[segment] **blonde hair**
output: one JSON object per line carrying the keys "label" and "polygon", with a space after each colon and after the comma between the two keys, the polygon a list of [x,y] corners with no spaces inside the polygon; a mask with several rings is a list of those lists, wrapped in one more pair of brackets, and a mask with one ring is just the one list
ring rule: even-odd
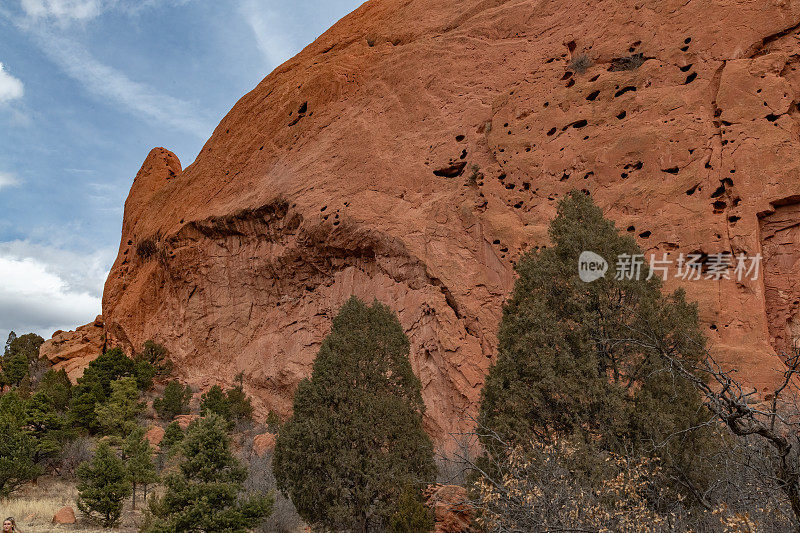
{"label": "blonde hair", "polygon": [[18,529],[17,528],[15,520],[13,517],[7,517],[3,522],[4,525],[6,521],[7,522],[11,522],[12,527],[12,531],[16,533],[20,533]]}

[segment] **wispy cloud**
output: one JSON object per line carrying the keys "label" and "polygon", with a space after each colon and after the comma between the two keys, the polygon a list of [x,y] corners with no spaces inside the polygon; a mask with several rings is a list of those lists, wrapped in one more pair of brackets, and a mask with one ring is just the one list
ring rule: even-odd
{"label": "wispy cloud", "polygon": [[278,13],[269,6],[269,2],[262,0],[245,0],[240,7],[240,11],[244,19],[250,27],[254,35],[258,47],[269,67],[274,68],[283,63],[296,53],[296,47],[286,35],[282,33],[281,29],[285,24],[285,20],[282,20]]}
{"label": "wispy cloud", "polygon": [[26,15],[29,17],[37,19],[45,18],[56,19],[62,22],[73,20],[79,21],[92,19],[96,17],[105,9],[116,3],[114,0],[21,0],[21,6]]}
{"label": "wispy cloud", "polygon": [[5,172],[0,172],[0,189],[5,187],[14,186],[19,184],[19,180],[13,174]]}
{"label": "wispy cloud", "polygon": [[44,29],[33,30],[33,34],[42,51],[69,76],[77,81],[91,94],[122,106],[130,113],[192,134],[200,138],[206,138],[213,129],[211,122],[204,113],[196,109],[189,103],[162,93],[148,85],[132,80],[122,72],[97,60],[84,48],[74,41]]}
{"label": "wispy cloud", "polygon": [[7,72],[2,62],[0,62],[0,104],[3,104],[9,101],[22,98],[24,91],[24,87],[22,82]]}

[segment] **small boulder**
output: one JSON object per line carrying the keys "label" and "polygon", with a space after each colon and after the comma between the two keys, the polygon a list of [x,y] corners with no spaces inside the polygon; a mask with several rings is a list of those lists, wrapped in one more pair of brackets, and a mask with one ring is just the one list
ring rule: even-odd
{"label": "small boulder", "polygon": [[76,524],[76,518],[75,513],[72,507],[66,506],[59,510],[54,516],[52,520],[52,524]]}
{"label": "small boulder", "polygon": [[145,433],[144,437],[154,448],[158,448],[158,447],[164,436],[165,430],[159,426],[153,426]]}
{"label": "small boulder", "polygon": [[253,450],[258,456],[263,457],[266,453],[270,452],[274,449],[276,442],[276,435],[268,432],[261,434],[255,436],[253,442]]}
{"label": "small boulder", "polygon": [[434,510],[435,520],[435,533],[465,533],[473,531],[470,527],[474,510],[471,505],[465,488],[457,485],[438,485],[430,485],[424,492],[426,506]]}

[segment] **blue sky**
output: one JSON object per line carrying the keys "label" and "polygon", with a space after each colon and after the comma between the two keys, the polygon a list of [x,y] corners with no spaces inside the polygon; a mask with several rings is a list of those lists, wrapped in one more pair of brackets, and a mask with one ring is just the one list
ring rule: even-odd
{"label": "blue sky", "polygon": [[177,153],[184,167],[192,162],[215,126],[239,98],[256,85],[269,72],[314,40],[337,20],[361,4],[355,0],[0,0],[0,343],[12,329],[19,334],[34,331],[47,338],[57,329],[73,329],[99,315],[103,283],[119,246],[123,204],[133,178],[151,147],[163,146]]}

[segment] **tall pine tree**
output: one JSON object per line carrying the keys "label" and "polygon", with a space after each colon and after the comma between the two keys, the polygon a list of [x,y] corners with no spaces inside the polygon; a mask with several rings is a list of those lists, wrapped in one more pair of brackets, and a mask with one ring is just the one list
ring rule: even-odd
{"label": "tall pine tree", "polygon": [[372,527],[385,527],[395,510],[404,486],[434,481],[435,473],[432,444],[422,425],[424,407],[419,379],[414,375],[408,358],[409,342],[397,318],[389,308],[376,301],[369,307],[353,296],[342,308],[333,322],[332,331],[324,340],[314,363],[311,377],[299,384],[294,400],[293,415],[282,427],[277,439],[273,462],[278,487],[291,498],[301,516],[311,525],[334,530],[368,531]]}

